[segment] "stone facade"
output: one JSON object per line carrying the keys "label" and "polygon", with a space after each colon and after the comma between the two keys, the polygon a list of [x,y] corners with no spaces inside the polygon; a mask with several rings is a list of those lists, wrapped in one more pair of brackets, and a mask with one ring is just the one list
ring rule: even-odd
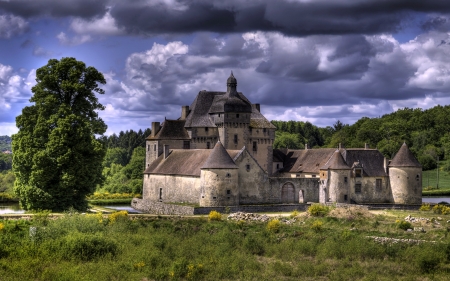
{"label": "stone facade", "polygon": [[183,202],[208,207],[234,206],[266,204],[301,204],[309,202],[357,204],[384,203],[409,204],[417,204],[421,202],[421,167],[404,143],[396,156],[390,163],[377,149],[361,148],[340,148],[307,149],[302,150],[272,149],[275,136],[275,128],[261,113],[260,104],[251,104],[243,94],[236,91],[237,82],[232,74],[227,81],[227,92],[214,92],[200,91],[191,106],[183,106],[178,120],[166,120],[161,124],[155,121],[152,125],[152,134],[147,139],[146,169],[144,173],[143,200],[148,202],[171,203]]}

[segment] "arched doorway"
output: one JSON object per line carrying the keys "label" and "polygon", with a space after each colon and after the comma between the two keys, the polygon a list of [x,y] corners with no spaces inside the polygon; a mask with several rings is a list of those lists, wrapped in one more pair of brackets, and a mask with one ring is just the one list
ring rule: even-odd
{"label": "arched doorway", "polygon": [[288,182],[289,183],[285,183],[282,187],[281,194],[281,202],[284,203],[295,203],[295,194],[294,189],[295,191],[293,184]]}

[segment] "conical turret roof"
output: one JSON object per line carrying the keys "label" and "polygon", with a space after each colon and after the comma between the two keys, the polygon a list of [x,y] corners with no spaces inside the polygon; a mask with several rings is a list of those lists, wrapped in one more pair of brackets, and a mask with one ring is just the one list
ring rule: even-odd
{"label": "conical turret roof", "polygon": [[347,170],[352,169],[346,164],[344,159],[339,151],[340,150],[336,150],[326,164],[319,169],[324,170],[328,169],[335,170]]}
{"label": "conical turret roof", "polygon": [[391,167],[422,167],[421,165],[411,152],[406,144],[407,143],[403,143],[396,155],[394,157],[389,165]]}
{"label": "conical turret roof", "polygon": [[209,156],[201,168],[202,169],[236,169],[238,168],[220,141],[216,143],[216,144]]}

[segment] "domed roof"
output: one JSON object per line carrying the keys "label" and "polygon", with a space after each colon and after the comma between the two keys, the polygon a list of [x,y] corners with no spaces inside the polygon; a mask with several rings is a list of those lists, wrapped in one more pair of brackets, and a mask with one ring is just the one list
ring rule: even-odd
{"label": "domed roof", "polygon": [[228,79],[227,80],[227,85],[230,84],[237,84],[237,81],[233,74],[233,73],[232,71]]}

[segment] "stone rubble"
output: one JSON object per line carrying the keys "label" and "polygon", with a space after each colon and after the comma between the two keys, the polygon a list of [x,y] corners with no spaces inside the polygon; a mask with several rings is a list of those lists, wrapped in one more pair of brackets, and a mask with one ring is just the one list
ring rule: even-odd
{"label": "stone rubble", "polygon": [[382,244],[395,244],[400,243],[415,244],[419,244],[424,242],[435,243],[435,241],[430,241],[414,239],[401,239],[385,237],[371,236],[366,236],[369,238],[374,239],[375,242]]}
{"label": "stone rubble", "polygon": [[417,218],[410,216],[412,215],[407,215],[409,216],[405,217],[405,221],[407,221],[411,223],[417,223],[421,222],[430,223],[430,219],[426,218]]}
{"label": "stone rubble", "polygon": [[290,219],[289,217],[276,217],[272,218],[267,215],[263,214],[250,213],[240,212],[230,214],[227,218],[229,220],[239,221],[243,221],[252,222],[250,221],[259,222],[267,222],[272,219],[277,219],[281,222],[287,224],[291,224],[297,221],[296,220],[295,218]]}

